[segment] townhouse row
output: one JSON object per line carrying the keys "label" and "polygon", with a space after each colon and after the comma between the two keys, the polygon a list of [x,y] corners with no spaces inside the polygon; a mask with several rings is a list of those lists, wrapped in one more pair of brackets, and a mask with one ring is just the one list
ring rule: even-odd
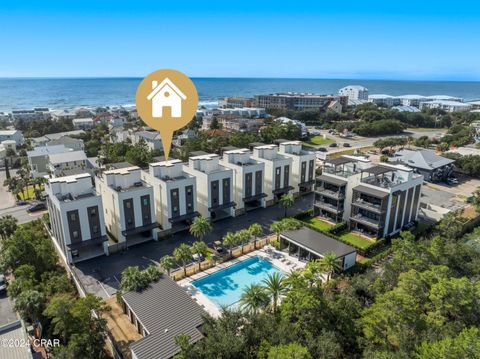
{"label": "townhouse row", "polygon": [[88,173],[50,179],[45,188],[52,232],[69,262],[75,262],[123,249],[130,246],[187,229],[195,217],[201,215],[214,221],[241,215],[251,210],[276,204],[283,194],[290,193],[297,196],[312,192],[315,181],[315,153],[303,150],[300,141],[290,141],[275,145],[257,145],[252,150],[234,148],[224,151],[222,155],[203,153],[192,153],[187,164],[177,159],[149,164],[148,171],[126,164],[116,165],[114,169],[103,171],[93,178]]}
{"label": "townhouse row", "polygon": [[350,230],[358,232],[369,237],[379,238],[393,235],[397,233],[406,225],[417,219],[420,204],[421,190],[424,178],[410,167],[385,163],[374,165],[367,158],[354,156],[342,156],[335,159],[325,161],[321,175],[317,179],[315,189],[314,214],[334,223],[347,222]]}

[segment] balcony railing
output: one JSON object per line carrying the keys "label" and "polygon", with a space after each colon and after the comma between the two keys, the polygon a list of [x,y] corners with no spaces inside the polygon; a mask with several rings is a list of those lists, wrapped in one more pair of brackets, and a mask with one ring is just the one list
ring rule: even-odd
{"label": "balcony railing", "polygon": [[314,205],[318,207],[326,210],[331,212],[338,213],[343,212],[343,207],[334,206],[334,205],[325,202],[319,201],[315,201]]}
{"label": "balcony railing", "polygon": [[371,227],[378,229],[381,227],[380,222],[380,220],[376,220],[362,215],[361,214],[357,214],[351,217],[349,217],[353,220]]}
{"label": "balcony railing", "polygon": [[343,193],[339,191],[335,191],[328,189],[323,188],[325,187],[320,187],[316,189],[316,192],[320,194],[331,198],[338,199],[344,199],[345,197],[344,193]]}
{"label": "balcony railing", "polygon": [[364,200],[360,198],[358,198],[353,202],[351,203],[355,206],[366,209],[366,210],[371,211],[376,213],[380,213],[384,212],[384,210],[380,204],[375,204]]}

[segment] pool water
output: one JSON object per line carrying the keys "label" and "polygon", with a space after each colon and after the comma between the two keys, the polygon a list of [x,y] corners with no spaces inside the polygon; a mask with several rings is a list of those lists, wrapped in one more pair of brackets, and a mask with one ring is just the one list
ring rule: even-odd
{"label": "pool water", "polygon": [[241,262],[224,269],[200,279],[192,282],[192,284],[211,300],[220,307],[228,307],[238,302],[244,290],[248,285],[255,284],[259,284],[271,273],[279,273],[283,275],[282,271],[267,261],[257,256]]}

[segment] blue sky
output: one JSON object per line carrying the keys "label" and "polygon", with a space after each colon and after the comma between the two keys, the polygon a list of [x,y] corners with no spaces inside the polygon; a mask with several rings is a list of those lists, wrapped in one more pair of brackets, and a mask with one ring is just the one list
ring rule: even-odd
{"label": "blue sky", "polygon": [[289,1],[211,1],[203,3],[199,1],[162,0],[152,1],[14,1],[0,2],[0,77],[25,77],[142,76],[158,68],[176,68],[194,77],[288,77],[319,78],[480,80],[480,3],[473,1],[356,1]]}

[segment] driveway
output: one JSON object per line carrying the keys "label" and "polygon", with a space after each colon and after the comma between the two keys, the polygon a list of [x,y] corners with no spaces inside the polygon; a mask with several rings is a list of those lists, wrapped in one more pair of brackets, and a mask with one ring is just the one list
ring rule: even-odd
{"label": "driveway", "polygon": [[[8,193],[7,187],[3,186],[3,184],[6,178],[6,174],[4,169],[3,169],[1,170],[0,171],[0,210],[13,207],[16,206],[16,202],[14,197],[9,191]],[[15,170],[10,170],[10,174],[13,176],[15,172],[13,171]]]}
{"label": "driveway", "polygon": [[16,314],[13,310],[13,303],[5,293],[1,293],[3,294],[0,294],[0,326],[2,326],[8,324],[17,320],[18,319]]}
{"label": "driveway", "polygon": [[[115,294],[118,287],[121,272],[128,266],[134,266],[145,267],[156,262],[163,256],[169,254],[182,243],[192,244],[196,239],[186,231],[156,242],[152,241],[129,248],[125,253],[108,256],[104,256],[78,263],[74,269],[78,275],[83,285],[87,291],[105,299]],[[234,232],[247,227],[253,223],[258,223],[262,225],[265,234],[269,233],[269,227],[272,222],[282,218],[284,210],[277,205],[270,207],[257,209],[239,217],[226,219],[213,223],[213,231],[203,239],[208,245],[212,245],[215,240],[219,240],[229,231]],[[299,214],[313,207],[313,193],[296,200],[294,207],[289,209],[289,215]]]}

